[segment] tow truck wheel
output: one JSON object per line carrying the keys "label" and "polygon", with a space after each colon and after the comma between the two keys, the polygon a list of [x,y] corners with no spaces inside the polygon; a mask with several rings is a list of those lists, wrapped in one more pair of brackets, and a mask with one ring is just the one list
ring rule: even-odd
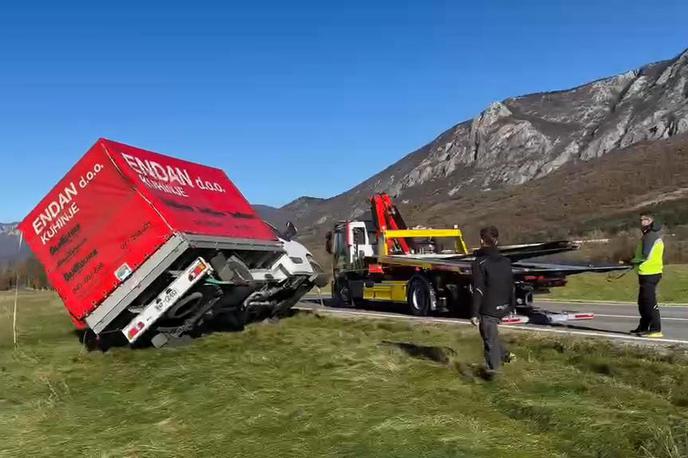
{"label": "tow truck wheel", "polygon": [[424,316],[428,315],[429,311],[433,309],[436,303],[436,296],[434,288],[430,281],[426,278],[420,275],[416,275],[409,280],[407,290],[407,300],[410,311],[413,315],[420,316]]}
{"label": "tow truck wheel", "polygon": [[344,280],[339,280],[334,283],[333,295],[334,301],[336,307],[351,307],[355,306],[351,296],[351,292],[349,286],[348,281]]}

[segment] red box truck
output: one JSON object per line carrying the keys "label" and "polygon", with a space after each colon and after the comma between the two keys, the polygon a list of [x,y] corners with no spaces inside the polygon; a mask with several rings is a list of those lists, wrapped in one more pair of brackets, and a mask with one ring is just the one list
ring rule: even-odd
{"label": "red box truck", "polygon": [[309,286],[292,275],[278,275],[285,270],[274,267],[285,254],[283,242],[276,231],[262,220],[222,170],[177,159],[105,139],[99,139],[66,175],[21,223],[20,228],[29,246],[46,269],[49,280],[60,296],[76,327],[85,331],[89,342],[100,342],[105,334],[121,333],[132,344],[145,334],[157,345],[199,330],[203,324],[222,316],[241,321],[253,303],[281,309]]}

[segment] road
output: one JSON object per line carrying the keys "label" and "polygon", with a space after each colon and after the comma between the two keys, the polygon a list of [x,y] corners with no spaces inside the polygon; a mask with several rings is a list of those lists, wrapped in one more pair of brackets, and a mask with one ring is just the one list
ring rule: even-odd
{"label": "road", "polygon": [[[509,329],[523,331],[528,330],[537,332],[601,337],[609,339],[668,345],[688,345],[688,306],[669,306],[661,308],[664,339],[644,339],[630,335],[628,331],[635,328],[638,323],[637,306],[629,304],[601,303],[588,304],[539,301],[536,306],[553,312],[564,311],[591,312],[595,314],[594,320],[572,321],[565,325],[508,325]],[[424,317],[417,317],[406,314],[403,308],[386,304],[374,305],[365,309],[360,309],[323,307],[317,297],[308,296],[295,307],[301,310],[314,310],[335,315],[350,316],[360,316],[372,318],[384,318],[431,322],[453,325],[471,325],[467,320],[442,316]]]}

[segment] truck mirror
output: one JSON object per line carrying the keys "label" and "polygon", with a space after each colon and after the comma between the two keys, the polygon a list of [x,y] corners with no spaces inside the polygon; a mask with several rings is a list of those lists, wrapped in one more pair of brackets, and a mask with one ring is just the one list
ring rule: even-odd
{"label": "truck mirror", "polygon": [[286,228],[283,234],[282,234],[284,239],[289,241],[290,240],[297,234],[297,230],[295,226],[292,222],[287,222],[286,224]]}
{"label": "truck mirror", "polygon": [[326,251],[328,254],[332,254],[333,250],[332,249],[332,235],[333,237],[332,231],[328,231],[326,234],[326,238],[325,247]]}

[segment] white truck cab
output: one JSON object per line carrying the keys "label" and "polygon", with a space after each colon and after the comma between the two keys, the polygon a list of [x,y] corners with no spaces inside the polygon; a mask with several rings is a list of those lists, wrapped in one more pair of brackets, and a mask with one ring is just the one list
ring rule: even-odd
{"label": "white truck cab", "polygon": [[[275,227],[268,223],[268,224],[275,232],[284,250],[284,254],[273,263],[269,270],[261,273],[267,278],[275,280],[284,280],[296,276],[307,277],[311,287],[315,286],[322,287],[328,284],[328,276],[317,262],[312,254],[304,245],[293,239],[297,232],[296,227],[289,221],[284,232],[278,231]],[[254,273],[254,277],[260,274]]]}

